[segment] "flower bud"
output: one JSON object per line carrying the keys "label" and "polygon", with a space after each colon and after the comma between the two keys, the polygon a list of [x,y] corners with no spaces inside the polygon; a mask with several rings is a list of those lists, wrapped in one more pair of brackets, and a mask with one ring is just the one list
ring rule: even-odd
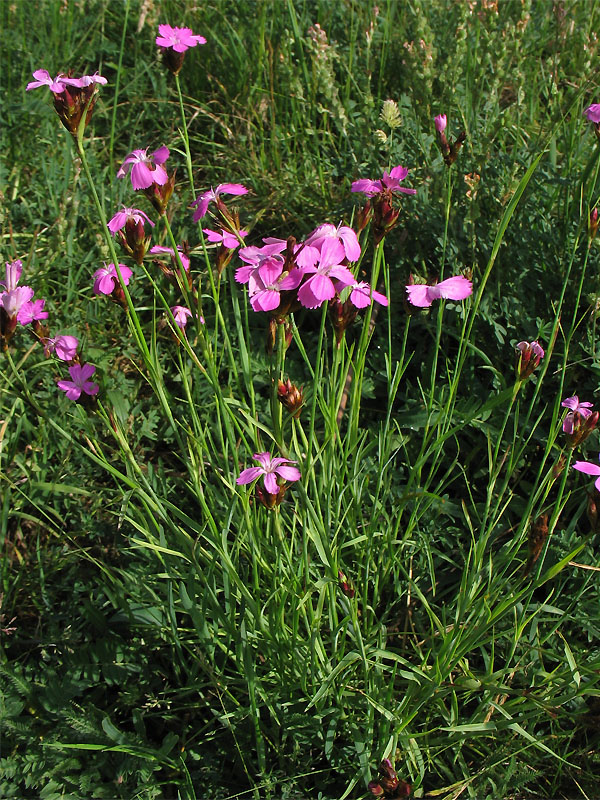
{"label": "flower bud", "polygon": [[336,335],[336,341],[338,348],[342,341],[345,331],[352,323],[356,317],[359,309],[351,302],[349,298],[343,302],[337,297],[329,302],[329,316]]}
{"label": "flower bud", "polygon": [[599,223],[599,217],[598,208],[593,208],[589,214],[588,225],[588,236],[590,243],[593,241],[597,234]]}
{"label": "flower bud", "polygon": [[344,595],[350,599],[354,598],[355,594],[355,590],[352,585],[343,571],[339,570],[338,573],[339,586]]}
{"label": "flower bud", "polygon": [[440,114],[435,117],[434,120],[436,131],[440,134],[444,132],[446,128],[447,124],[447,116],[444,114]]}
{"label": "flower bud", "polygon": [[176,170],[169,176],[167,181],[163,186],[153,182],[149,187],[143,189],[144,194],[160,216],[165,215],[167,206],[173,192],[175,184]]}
{"label": "flower bud", "polygon": [[286,409],[295,419],[299,418],[304,401],[303,389],[298,387],[288,379],[285,383],[278,379],[278,399]]}
{"label": "flower bud", "polygon": [[518,380],[526,380],[534,371],[538,366],[545,354],[543,349],[537,341],[529,342],[521,341],[516,346],[517,353],[516,356],[516,367]]}

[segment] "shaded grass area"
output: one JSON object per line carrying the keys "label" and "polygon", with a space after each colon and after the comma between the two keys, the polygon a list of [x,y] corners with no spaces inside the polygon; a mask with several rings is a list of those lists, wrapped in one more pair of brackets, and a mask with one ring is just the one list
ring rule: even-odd
{"label": "shaded grass area", "polygon": [[[597,8],[591,3],[428,4],[311,2],[206,2],[200,13],[180,3],[24,3],[0,6],[6,42],[2,63],[2,238],[6,260],[21,257],[65,333],[81,334],[88,359],[105,375],[108,400],[146,485],[184,511],[192,545],[136,500],[136,491],[112,479],[77,446],[86,436],[93,452],[119,464],[119,443],[96,435],[83,414],[56,407],[53,366],[25,348],[16,356],[32,396],[74,436],[71,442],[40,416],[7,364],[1,366],[3,613],[18,629],[3,637],[4,739],[0,786],[6,797],[361,797],[378,761],[389,754],[422,796],[592,797],[598,794],[598,588],[595,526],[590,534],[584,491],[530,503],[538,490],[538,466],[558,425],[555,395],[595,397],[598,369],[596,357],[597,249],[586,242],[587,210],[596,202],[597,144],[580,111],[597,97]],[[500,221],[520,180],[538,153],[545,152],[506,233],[477,314],[458,397],[449,405],[454,365],[460,351],[461,313],[449,311],[442,331],[434,314],[411,319],[411,357],[393,399],[386,374],[387,330],[377,327],[369,354],[361,422],[365,433],[339,463],[322,460],[318,498],[338,564],[351,575],[361,604],[339,596],[334,573],[303,542],[303,526],[290,512],[284,545],[274,517],[257,508],[250,524],[206,464],[215,453],[179,453],[177,437],[156,406],[119,308],[100,303],[91,294],[91,274],[108,254],[72,142],[62,135],[47,96],[23,91],[33,70],[101,72],[111,83],[98,102],[86,149],[107,210],[131,201],[127,181],[114,181],[114,171],[132,148],[166,146],[182,155],[178,99],[153,45],[157,23],[167,21],[206,35],[207,45],[187,54],[182,80],[196,188],[239,180],[253,190],[243,210],[252,221],[251,237],[305,235],[315,224],[352,215],[351,181],[400,163],[409,166],[418,201],[402,207],[401,224],[385,246],[394,313],[400,317],[403,288],[411,273],[429,281],[468,268],[476,284],[486,270]],[[506,434],[489,401],[511,394],[514,344],[519,339],[552,341],[557,302],[564,292],[555,353]],[[556,524],[546,557],[532,581],[523,578],[529,518],[547,510]],[[449,179],[436,145],[432,117],[443,110],[467,139]],[[195,458],[221,526],[213,550],[204,545],[205,526],[185,463]],[[257,406],[267,409],[269,378],[262,320],[249,319]],[[181,156],[174,208],[180,237],[195,241]],[[145,325],[155,324],[154,301],[140,285],[131,290]],[[397,100],[402,124],[392,131],[379,116],[385,98]],[[309,352],[317,351],[318,321],[299,317]],[[307,384],[311,373],[298,354],[290,352],[288,370]],[[219,375],[226,396],[236,399],[238,387],[224,360]],[[194,381],[195,406],[212,408],[212,390]],[[183,379],[165,357],[168,391],[175,397]],[[394,353],[403,348],[404,323],[389,333]],[[237,453],[221,452],[223,472],[237,466]],[[436,440],[448,412],[456,426]],[[180,402],[174,412],[184,424],[187,408]],[[318,541],[317,522],[305,526]]]}

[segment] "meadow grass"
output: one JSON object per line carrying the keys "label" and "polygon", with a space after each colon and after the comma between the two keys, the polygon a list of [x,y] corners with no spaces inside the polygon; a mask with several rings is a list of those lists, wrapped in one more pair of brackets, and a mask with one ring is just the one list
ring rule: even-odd
{"label": "meadow grass", "polygon": [[[597,459],[597,433],[578,445],[563,430],[566,397],[594,402],[597,379],[598,245],[590,233],[590,215],[597,202],[600,141],[582,111],[598,99],[598,10],[593,2],[340,3],[260,0],[249,2],[53,2],[0,5],[2,31],[2,237],[4,261],[23,260],[23,279],[45,298],[51,331],[78,337],[81,361],[95,365],[96,399],[73,403],[56,386],[69,376],[66,363],[46,357],[30,326],[19,326],[0,356],[0,463],[2,744],[0,790],[3,797],[84,798],[348,798],[405,796],[377,773],[384,758],[422,798],[598,798],[600,658],[597,491],[571,465]],[[395,196],[396,224],[378,238],[376,218],[360,232],[361,255],[351,270],[389,298],[389,306],[369,305],[340,334],[328,305],[270,314],[251,310],[247,289],[234,279],[238,254],[221,271],[202,227],[216,227],[219,215],[193,222],[190,202],[217,184],[242,183],[248,194],[221,198],[240,215],[248,246],[272,236],[302,241],[322,222],[360,226],[366,200],[350,184],[401,164],[410,169],[404,183],[418,194]],[[60,125],[46,87],[25,92],[33,70],[105,75],[90,125],[73,137]],[[148,255],[140,266],[119,251],[105,224],[121,205],[140,207],[153,218],[152,245],[187,244],[192,269]],[[168,172],[177,167],[175,191],[163,215],[114,173],[132,149],[169,147]],[[260,451],[293,460],[301,473],[273,508],[274,496],[236,481]],[[178,78],[169,73],[155,43],[159,23],[190,27],[208,42],[188,50]],[[472,279],[473,295],[462,301],[437,300],[425,311],[407,303],[406,284],[442,281],[458,274]],[[130,284],[114,283],[120,304],[92,292],[93,274],[104,262],[123,262],[134,271]],[[447,113],[449,141],[466,134],[454,164],[445,166],[433,119]],[[539,341],[546,353],[528,376],[514,349],[518,342]],[[304,395],[297,419],[278,399],[278,382],[289,379]],[[193,312],[183,333],[170,309],[176,304]]]}

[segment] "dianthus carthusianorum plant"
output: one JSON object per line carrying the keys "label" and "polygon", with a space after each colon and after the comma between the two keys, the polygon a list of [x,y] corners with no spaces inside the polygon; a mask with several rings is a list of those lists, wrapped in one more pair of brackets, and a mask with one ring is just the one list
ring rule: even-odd
{"label": "dianthus carthusianorum plant", "polygon": [[[483,197],[486,172],[468,171],[473,121],[436,104],[409,136],[428,145],[428,170],[420,169],[401,126],[406,104],[384,101],[370,156],[340,177],[340,204],[306,224],[285,210],[256,205],[265,188],[241,158],[225,159],[237,143],[229,130],[219,171],[211,174],[194,128],[198,114],[219,120],[219,109],[191,100],[184,87],[189,69],[210,63],[210,38],[160,21],[153,37],[160,56],[148,81],[168,80],[170,128],[132,125],[125,137],[116,136],[121,60],[113,82],[96,71],[79,77],[35,68],[24,103],[46,91],[61,122],[78,191],[95,223],[82,269],[41,282],[34,267],[45,255],[5,237],[6,267],[0,286],[0,485],[5,546],[2,674],[8,691],[0,779],[6,797],[42,789],[42,797],[385,797],[500,797],[526,789],[543,798],[588,785],[596,764],[600,665],[597,567],[591,545],[599,529],[600,484],[593,385],[581,366],[586,357],[596,375],[597,251],[600,105],[588,102],[590,86],[578,87],[524,164],[515,163],[509,192],[494,206]],[[521,218],[549,153],[555,153],[567,131],[573,142],[569,181],[559,192],[565,219],[560,264],[546,287],[526,286],[549,298],[545,316],[519,320],[502,303],[513,295],[502,250],[529,233]],[[53,615],[43,559],[44,530],[53,533],[88,576],[75,582],[85,623],[72,641],[40,648],[19,614],[20,570],[37,553],[43,614]],[[322,87],[340,126],[340,149],[350,129],[348,94],[325,80],[335,58],[323,27],[311,25],[304,46],[296,7],[281,3],[301,54],[298,85]],[[53,447],[61,477],[26,479],[31,450]],[[61,497],[80,498],[89,530],[75,534],[61,518]],[[110,144],[100,157],[95,130],[101,103]],[[426,40],[405,42],[406,59],[421,48],[427,73]],[[265,109],[266,138],[286,135]],[[22,446],[33,425],[46,438]],[[21,549],[27,530],[37,530],[37,542]],[[38,746],[27,752],[25,738],[35,728]],[[306,141],[327,131],[318,132],[306,116]],[[370,47],[379,10],[363,35]],[[123,58],[129,8],[127,3],[119,59]],[[248,133],[247,165],[257,158]],[[597,477],[595,488],[576,473]]]}

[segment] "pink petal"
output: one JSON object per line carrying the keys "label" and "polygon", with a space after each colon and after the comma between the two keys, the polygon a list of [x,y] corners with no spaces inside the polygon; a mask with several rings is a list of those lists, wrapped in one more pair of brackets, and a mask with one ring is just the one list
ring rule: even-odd
{"label": "pink petal", "polygon": [[456,300],[463,300],[472,294],[473,289],[471,281],[462,276],[454,276],[439,283],[434,287],[442,298]]}
{"label": "pink petal", "polygon": [[295,467],[289,466],[278,466],[275,471],[278,475],[287,481],[296,481],[301,478],[301,474],[299,469]]}
{"label": "pink petal", "polygon": [[56,383],[60,389],[66,392],[67,399],[75,401],[80,398],[81,392],[81,388],[71,381],[61,380]]}
{"label": "pink petal", "polygon": [[576,470],[586,474],[591,475],[600,476],[600,465],[595,464],[590,462],[581,461],[577,461],[571,466]]}
{"label": "pink petal", "polygon": [[413,305],[419,307],[429,307],[432,303],[428,292],[429,288],[427,285],[419,284],[407,285],[406,290],[409,302]]}
{"label": "pink petal", "polygon": [[132,165],[131,176],[132,185],[135,190],[145,189],[151,186],[154,181],[154,174],[147,164],[142,162],[138,162]]}
{"label": "pink petal", "polygon": [[264,485],[266,490],[271,494],[278,494],[279,488],[275,474],[271,473],[266,473],[264,479]]}

